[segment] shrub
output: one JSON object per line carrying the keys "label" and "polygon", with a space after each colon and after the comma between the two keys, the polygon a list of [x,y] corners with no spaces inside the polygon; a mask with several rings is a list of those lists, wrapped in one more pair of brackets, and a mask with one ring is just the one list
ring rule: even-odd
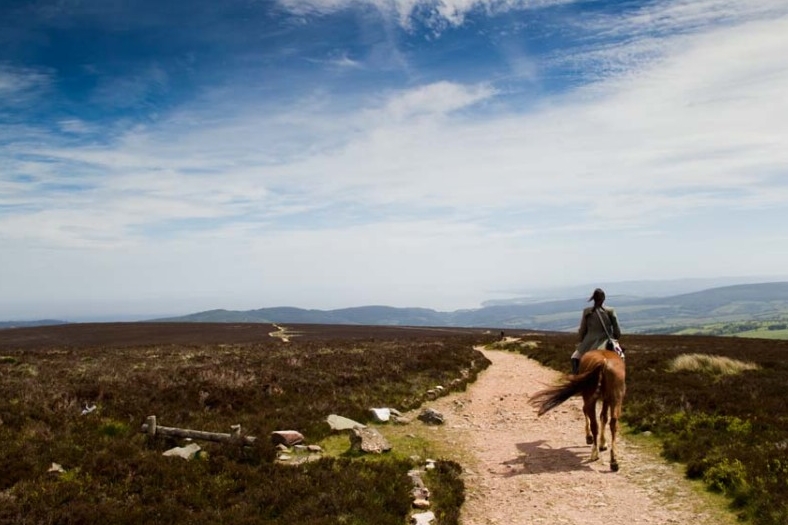
{"label": "shrub", "polygon": [[746,471],[743,464],[738,460],[731,460],[724,458],[707,468],[702,477],[703,480],[710,489],[716,492],[725,493],[730,495],[738,492],[742,492],[748,485],[746,479]]}

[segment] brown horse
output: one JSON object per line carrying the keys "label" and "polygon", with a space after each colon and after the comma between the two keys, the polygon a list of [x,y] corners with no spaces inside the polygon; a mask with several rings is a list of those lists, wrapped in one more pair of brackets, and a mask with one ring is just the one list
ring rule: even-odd
{"label": "brown horse", "polygon": [[[585,353],[581,359],[579,373],[575,375],[568,375],[560,384],[538,392],[531,397],[528,403],[537,408],[540,416],[576,395],[583,395],[585,421],[586,443],[593,445],[590,461],[599,460],[599,450],[606,451],[605,427],[609,421],[611,435],[610,448],[610,466],[612,471],[618,471],[619,467],[616,455],[616,434],[625,392],[625,365],[623,359],[615,352],[607,350],[593,350]],[[596,413],[597,400],[602,400],[602,408],[600,413],[601,427],[600,433]]]}

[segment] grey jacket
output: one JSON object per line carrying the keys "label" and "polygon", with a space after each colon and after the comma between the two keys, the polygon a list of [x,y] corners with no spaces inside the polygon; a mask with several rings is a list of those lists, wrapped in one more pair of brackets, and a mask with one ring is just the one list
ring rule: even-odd
{"label": "grey jacket", "polygon": [[593,307],[588,307],[583,310],[579,331],[580,342],[573,357],[579,357],[589,350],[594,349],[603,348],[608,338],[608,332],[616,339],[620,338],[621,332],[617,316],[613,308],[599,307],[601,316],[605,323],[604,327],[599,316]]}

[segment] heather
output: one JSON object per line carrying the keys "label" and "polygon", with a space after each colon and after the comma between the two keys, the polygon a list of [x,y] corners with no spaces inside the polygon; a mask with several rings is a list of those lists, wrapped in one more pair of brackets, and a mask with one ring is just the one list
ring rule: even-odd
{"label": "heather", "polygon": [[[269,336],[271,325],[169,325],[121,324],[113,325],[81,325],[0,331],[0,444],[0,523],[236,523],[356,523],[398,524],[406,523],[411,504],[408,471],[416,465],[413,459],[396,453],[372,460],[342,453],[298,466],[277,465],[270,435],[274,430],[293,429],[303,433],[309,443],[318,443],[332,433],[324,418],[335,412],[367,424],[370,406],[390,406],[404,411],[417,408],[426,400],[425,392],[439,384],[462,390],[489,363],[472,345],[492,340],[483,330],[450,332],[410,332],[394,338],[385,329],[372,336],[365,330],[349,333],[306,327],[288,343]],[[251,448],[202,441],[203,452],[193,461],[161,456],[164,451],[183,442],[172,438],[150,438],[139,431],[147,415],[156,415],[162,425],[229,433],[232,425],[240,424],[244,433],[259,438]],[[446,484],[436,508],[450,524],[462,500],[462,487],[450,464],[439,463],[441,474],[433,476],[435,484]],[[62,466],[64,473],[48,472],[54,462]]]}

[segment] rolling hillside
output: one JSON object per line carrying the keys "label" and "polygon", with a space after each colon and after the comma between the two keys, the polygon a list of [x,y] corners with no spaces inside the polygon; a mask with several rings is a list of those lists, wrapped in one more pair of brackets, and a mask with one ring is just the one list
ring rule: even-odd
{"label": "rolling hillside", "polygon": [[[179,317],[159,319],[153,321],[192,322],[240,322],[375,325],[390,326],[439,326],[512,328],[560,331],[573,331],[578,327],[580,310],[588,304],[580,298],[526,304],[492,305],[477,309],[442,312],[424,308],[399,308],[384,306],[369,306],[332,310],[310,310],[291,307],[278,307],[244,311],[212,310]],[[673,333],[684,328],[719,323],[760,320],[788,320],[788,282],[775,282],[719,287],[697,292],[658,298],[643,298],[624,296],[609,296],[608,305],[615,307],[624,330],[631,333]]]}

